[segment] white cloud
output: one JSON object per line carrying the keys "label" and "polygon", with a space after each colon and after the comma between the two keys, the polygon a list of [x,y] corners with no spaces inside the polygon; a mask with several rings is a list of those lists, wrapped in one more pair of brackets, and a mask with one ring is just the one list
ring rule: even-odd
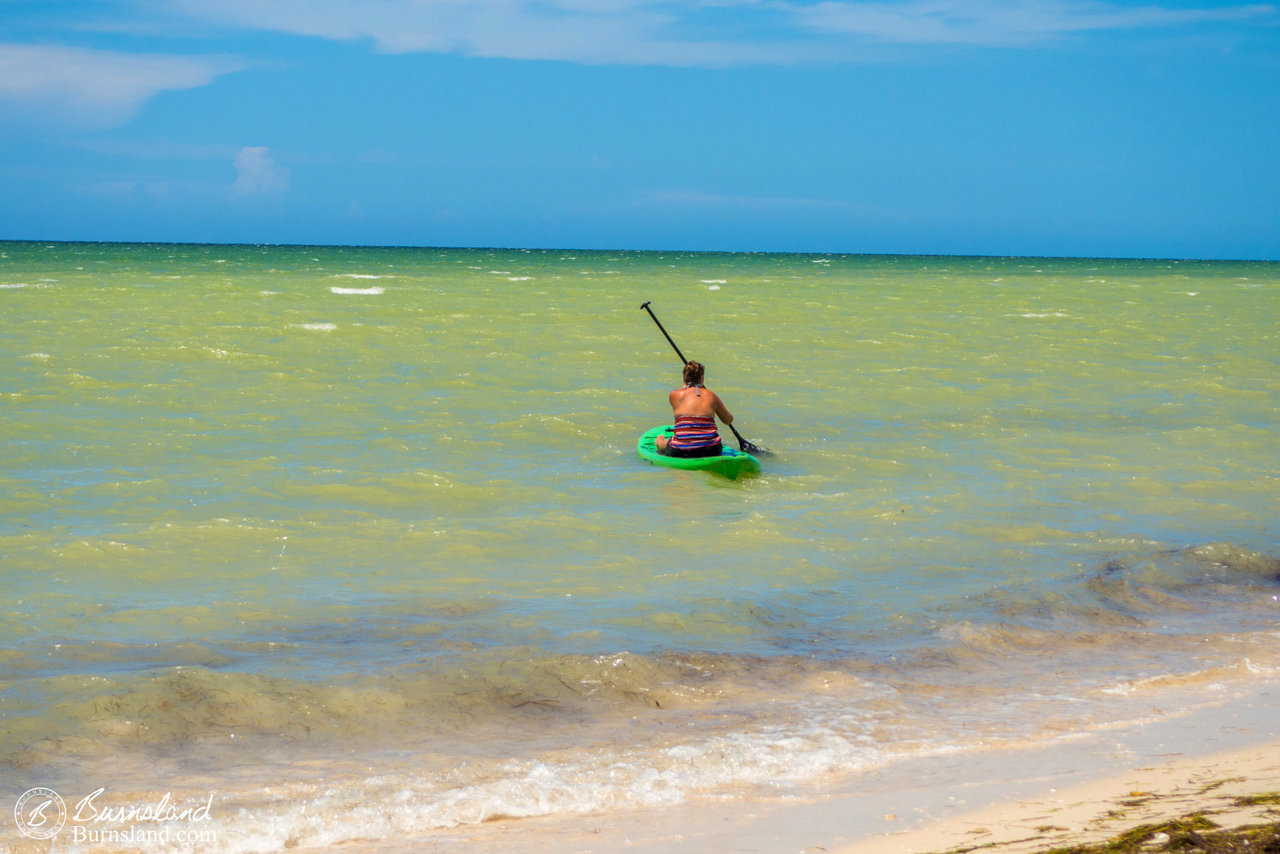
{"label": "white cloud", "polygon": [[[761,52],[761,46],[735,43],[732,39],[715,38],[692,41],[674,35],[685,21],[679,7],[647,0],[402,0],[367,0],[358,4],[342,0],[275,0],[269,4],[251,0],[178,0],[185,12],[224,24],[338,40],[372,40],[382,52],[395,53],[436,52],[495,58],[572,61],[588,64],[635,64],[714,65],[744,61]],[[704,8],[720,8],[725,3],[708,3]]]}
{"label": "white cloud", "polygon": [[266,147],[251,146],[242,148],[235,157],[234,164],[237,176],[232,188],[234,193],[241,196],[257,196],[277,194],[286,191],[289,186],[289,171],[277,164]]}
{"label": "white cloud", "polygon": [[1165,8],[1157,5],[1135,6],[1091,0],[919,0],[872,2],[857,0],[695,0],[679,3],[656,0],[366,0],[360,3],[338,0],[177,0],[176,6],[189,15],[230,25],[338,40],[371,40],[380,50],[393,53],[432,52],[515,59],[559,60],[593,64],[723,65],[848,58],[870,43],[1022,45],[1064,34],[1106,29],[1145,29],[1195,23],[1235,21],[1276,15],[1274,5],[1246,5],[1200,8]]}
{"label": "white cloud", "polygon": [[880,41],[904,43],[950,43],[998,46],[1027,44],[1066,34],[1098,30],[1148,29],[1198,23],[1235,21],[1276,14],[1275,6],[1255,5],[1194,9],[1172,9],[1155,6],[1129,7],[1091,0],[933,0],[914,0],[910,2],[847,2],[843,0],[828,0],[796,10],[804,26],[825,32],[862,36]]}
{"label": "white cloud", "polygon": [[147,100],[162,92],[205,86],[221,75],[242,69],[244,63],[228,57],[197,57],[154,54],[135,54],[53,45],[17,44],[0,44],[0,104],[53,117],[69,124],[92,127],[118,125],[130,119]]}

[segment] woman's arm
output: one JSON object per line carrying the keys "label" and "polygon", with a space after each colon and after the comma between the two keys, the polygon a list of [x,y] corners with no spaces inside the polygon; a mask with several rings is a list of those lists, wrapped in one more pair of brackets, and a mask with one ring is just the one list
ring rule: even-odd
{"label": "woman's arm", "polygon": [[733,423],[733,417],[718,395],[715,397],[715,413],[724,424],[728,425]]}

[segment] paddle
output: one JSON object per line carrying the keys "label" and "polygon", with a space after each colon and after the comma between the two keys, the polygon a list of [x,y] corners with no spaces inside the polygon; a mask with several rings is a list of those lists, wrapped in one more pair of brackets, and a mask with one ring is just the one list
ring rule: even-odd
{"label": "paddle", "polygon": [[[729,428],[737,439],[741,450],[749,454],[770,456],[772,453],[744,439],[738,431],[732,424],[727,424]],[[684,365],[689,363],[665,328],[658,319],[650,307],[651,301],[646,301],[641,306],[651,317],[673,348]]]}

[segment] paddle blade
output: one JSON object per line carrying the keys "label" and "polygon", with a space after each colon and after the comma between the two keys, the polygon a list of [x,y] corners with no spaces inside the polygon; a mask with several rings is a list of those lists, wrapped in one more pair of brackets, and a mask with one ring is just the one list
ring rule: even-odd
{"label": "paddle blade", "polygon": [[772,452],[758,446],[742,437],[740,433],[732,425],[728,425],[737,439],[741,450],[754,456],[773,456]]}

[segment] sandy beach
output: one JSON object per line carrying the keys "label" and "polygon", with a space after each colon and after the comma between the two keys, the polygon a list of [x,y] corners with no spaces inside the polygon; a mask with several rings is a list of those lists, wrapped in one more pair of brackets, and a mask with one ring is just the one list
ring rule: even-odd
{"label": "sandy beach", "polygon": [[[978,848],[994,852],[1030,852],[1103,842],[1141,826],[1162,824],[1193,815],[1203,815],[1219,828],[1227,829],[1280,822],[1280,743],[1274,742],[1206,757],[1177,760],[1140,768],[1110,778],[990,806],[951,819],[901,833],[890,833],[835,849],[842,854],[918,854],[922,852],[965,851]],[[1154,836],[1153,845],[1169,838],[1167,834]]]}
{"label": "sandy beach", "polygon": [[[1192,712],[1155,713],[1150,720],[1067,737],[1051,744],[998,747],[979,753],[917,757],[830,786],[826,792],[805,790],[745,800],[703,800],[655,810],[555,820],[500,821],[444,833],[430,841],[437,850],[458,851],[477,845],[503,852],[637,852],[641,854],[723,852],[878,854],[921,854],[978,850],[1009,853],[1047,850],[1109,839],[1136,827],[1201,813],[1223,828],[1280,822],[1280,686],[1262,683],[1243,693],[1224,692],[1219,702]],[[1249,805],[1244,800],[1270,794]]]}

